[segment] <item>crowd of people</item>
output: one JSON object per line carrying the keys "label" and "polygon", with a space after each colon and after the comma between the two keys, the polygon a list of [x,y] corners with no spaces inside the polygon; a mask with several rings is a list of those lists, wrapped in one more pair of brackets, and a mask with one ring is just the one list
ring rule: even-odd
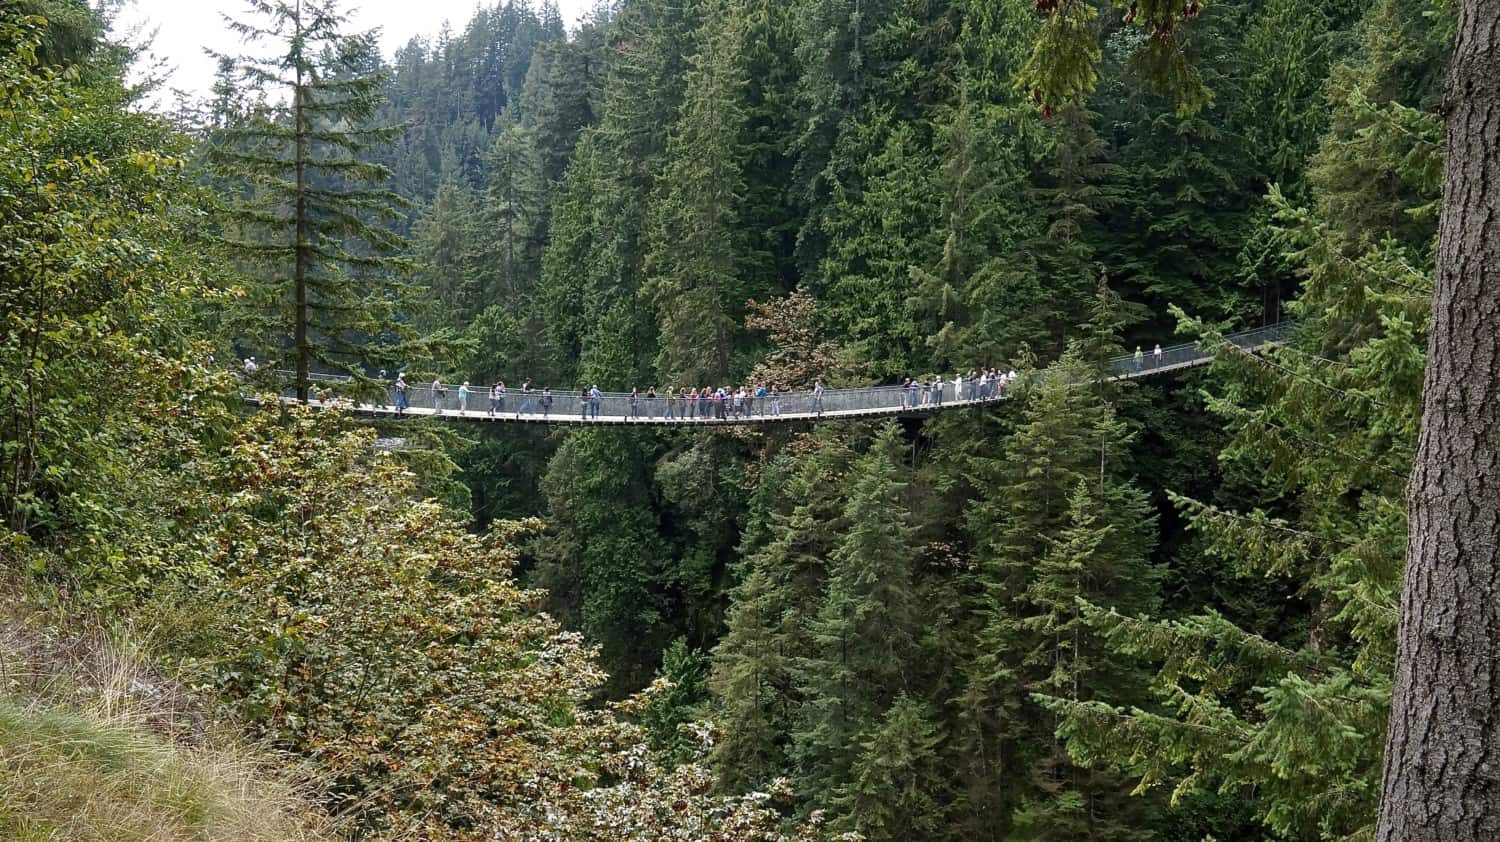
{"label": "crowd of people", "polygon": [[[797,398],[797,411],[823,416],[827,389],[817,380],[809,392],[792,392],[765,385],[648,388],[643,392],[634,387],[627,395],[616,395],[622,417],[679,421],[721,421],[782,416],[785,399]],[[550,388],[536,389],[528,378],[516,389],[499,380],[487,387],[474,387],[466,380],[454,389],[437,377],[429,386],[434,414],[453,412],[497,417],[513,412],[516,419],[529,415],[551,416],[556,399]],[[971,401],[1005,397],[1007,386],[1019,375],[1013,370],[987,369],[956,375],[951,383],[941,378],[907,379],[899,388],[903,408],[942,406],[947,392],[949,400]],[[388,384],[386,400],[375,404],[381,408],[393,406],[399,415],[410,409],[412,388],[403,371],[392,382],[382,369],[376,378]],[[577,392],[580,419],[599,419],[607,395],[595,384]]]}

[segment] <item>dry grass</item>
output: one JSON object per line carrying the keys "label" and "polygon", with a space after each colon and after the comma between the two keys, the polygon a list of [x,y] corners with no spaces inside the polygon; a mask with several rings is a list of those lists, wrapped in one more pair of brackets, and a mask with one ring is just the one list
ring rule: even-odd
{"label": "dry grass", "polygon": [[174,842],[178,841],[317,842],[339,838],[335,825],[310,803],[305,787],[292,782],[273,759],[216,732],[193,695],[153,670],[126,633],[111,632],[75,618],[24,612],[14,590],[0,588],[0,805],[0,839],[22,842]]}

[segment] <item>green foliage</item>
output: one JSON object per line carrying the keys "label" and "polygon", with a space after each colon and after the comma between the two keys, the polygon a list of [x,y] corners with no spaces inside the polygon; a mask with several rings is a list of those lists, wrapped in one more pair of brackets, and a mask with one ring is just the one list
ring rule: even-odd
{"label": "green foliage", "polygon": [[[538,610],[544,594],[519,588],[512,577],[519,537],[540,527],[535,521],[499,524],[486,536],[469,535],[435,503],[414,497],[413,477],[386,455],[371,456],[372,437],[333,413],[294,408],[261,412],[247,422],[223,451],[202,464],[207,510],[193,527],[215,547],[213,575],[195,584],[189,599],[212,609],[176,650],[188,656],[182,668],[231,702],[241,718],[273,744],[308,757],[333,785],[331,807],[351,811],[362,827],[435,839],[526,838],[604,839],[625,815],[653,839],[690,838],[720,820],[752,839],[783,825],[771,794],[726,799],[707,796],[713,778],[697,762],[705,744],[684,740],[675,755],[684,765],[669,772],[647,748],[648,732],[625,723],[614,710],[585,705],[604,678],[588,645]],[[683,715],[684,707],[646,695],[619,711],[662,721]],[[692,676],[690,661],[671,660],[679,680]]]}
{"label": "green foliage", "polygon": [[[1087,620],[1107,637],[1113,650],[1156,666],[1155,705],[1052,701],[1049,707],[1062,717],[1059,731],[1080,763],[1128,771],[1145,788],[1171,783],[1176,801],[1206,790],[1226,794],[1253,786],[1255,817],[1276,834],[1298,838],[1360,839],[1372,834],[1395,648],[1396,610],[1406,538],[1404,490],[1418,427],[1433,232],[1429,208],[1434,199],[1435,119],[1395,103],[1374,108],[1359,91],[1335,86],[1342,99],[1309,177],[1316,210],[1294,208],[1273,190],[1276,241],[1305,283],[1295,307],[1300,327],[1287,348],[1260,358],[1225,350],[1220,384],[1207,403],[1233,436],[1221,458],[1258,477],[1261,494],[1285,515],[1259,508],[1237,511],[1179,498],[1209,557],[1227,561],[1241,575],[1283,580],[1308,607],[1306,630],[1248,629],[1211,610],[1173,621],[1092,609]],[[1372,190],[1370,172],[1391,175]],[[1392,13],[1387,4],[1373,11],[1373,21]],[[1368,43],[1382,45],[1383,31]]]}
{"label": "green foliage", "polygon": [[1125,9],[1123,23],[1139,28],[1143,34],[1132,50],[1131,59],[1145,77],[1175,99],[1180,116],[1190,116],[1213,102],[1213,92],[1203,79],[1200,68],[1184,53],[1181,30],[1202,11],[1198,0],[1115,0],[1104,5],[1082,0],[1037,0],[1035,8],[1045,18],[1036,36],[1031,56],[1017,78],[1017,85],[1030,93],[1046,118],[1065,106],[1075,105],[1095,89],[1102,52],[1099,45],[1100,28],[1096,23],[1099,7]]}
{"label": "green foliage", "polygon": [[567,437],[550,462],[542,484],[550,513],[549,532],[537,547],[541,561],[535,573],[535,582],[551,591],[560,615],[572,620],[603,647],[603,661],[612,678],[611,689],[618,693],[644,684],[656,659],[675,635],[670,599],[675,577],[654,518],[648,468],[650,438],[647,434],[605,430],[580,430]]}
{"label": "green foliage", "polygon": [[209,293],[201,266],[190,263],[183,230],[191,225],[193,191],[183,176],[183,143],[162,119],[131,110],[116,74],[98,80],[39,62],[61,48],[62,40],[47,41],[47,21],[6,13],[0,20],[0,249],[6,269],[0,275],[0,518],[0,559],[77,578],[91,594],[107,599],[164,571],[165,525],[155,518],[153,490],[172,488],[174,467],[193,454],[197,439],[223,424],[226,378],[203,365],[208,347],[193,330],[197,306],[209,300],[222,307],[225,298]]}
{"label": "green foliage", "polygon": [[715,649],[710,684],[725,733],[713,756],[728,786],[738,789],[753,788],[790,771],[789,740],[801,695],[797,660],[811,651],[810,625],[817,608],[826,575],[825,564],[842,523],[840,487],[846,482],[852,456],[842,442],[826,439],[814,448],[801,450],[794,468],[790,456],[767,465],[741,551],[725,634]]}
{"label": "green foliage", "polygon": [[232,58],[236,79],[260,102],[246,116],[217,132],[208,158],[213,172],[229,186],[231,197],[222,224],[221,245],[246,273],[249,305],[239,340],[275,352],[285,345],[295,366],[298,397],[308,399],[308,374],[315,363],[362,374],[360,364],[395,366],[406,350],[391,346],[378,349],[371,340],[395,338],[407,288],[398,278],[406,269],[403,240],[382,224],[399,218],[400,198],[382,186],[390,171],[369,159],[372,150],[396,137],[396,129],[372,124],[382,99],[382,77],[371,70],[377,59],[373,34],[349,36],[341,31],[345,18],[333,0],[286,2],[282,0],[253,0],[254,22],[234,22],[231,27],[250,44],[269,42],[276,54]]}
{"label": "green foliage", "polygon": [[689,649],[684,638],[677,638],[665,651],[654,689],[641,711],[641,725],[649,736],[652,748],[674,763],[689,762],[699,752],[699,744],[691,724],[702,719],[707,695],[708,660],[703,653]]}
{"label": "green foliage", "polygon": [[[901,692],[913,691],[921,660],[921,611],[912,578],[912,530],[909,511],[903,505],[903,454],[898,427],[885,426],[849,475],[842,536],[828,558],[828,583],[807,626],[808,652],[793,666],[804,699],[792,736],[792,753],[813,802],[827,804],[843,796],[863,742]],[[927,821],[923,816],[912,816],[912,821]]]}
{"label": "green foliage", "polygon": [[668,147],[666,162],[651,205],[652,220],[647,236],[645,294],[655,306],[660,333],[656,370],[661,380],[682,385],[724,382],[730,375],[730,357],[740,329],[742,303],[752,295],[741,280],[749,261],[741,233],[738,209],[744,189],[740,168],[745,154],[738,134],[745,119],[740,102],[744,85],[742,33],[736,19],[720,7],[707,13],[718,25],[705,33],[703,45],[688,71],[682,113]]}
{"label": "green foliage", "polygon": [[946,778],[939,747],[943,737],[926,705],[903,694],[897,698],[864,742],[851,770],[850,784],[835,802],[846,818],[841,822],[867,840],[901,840],[939,836],[946,830],[946,793],[938,790],[938,783]]}

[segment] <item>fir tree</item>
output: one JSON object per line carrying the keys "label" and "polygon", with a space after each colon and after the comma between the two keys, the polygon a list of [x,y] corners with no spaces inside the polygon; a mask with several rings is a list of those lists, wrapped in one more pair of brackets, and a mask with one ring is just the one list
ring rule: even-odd
{"label": "fir tree", "polygon": [[920,609],[912,575],[912,526],[903,499],[905,483],[899,427],[884,426],[851,476],[842,539],[829,558],[827,588],[810,627],[811,653],[798,664],[799,684],[807,697],[793,733],[794,755],[814,803],[830,803],[842,790],[860,753],[860,745],[901,691],[914,692],[919,668]]}
{"label": "fir tree", "polygon": [[801,454],[796,469],[779,461],[769,466],[760,486],[742,548],[743,562],[735,569],[739,581],[731,593],[725,634],[714,650],[711,683],[725,735],[714,751],[714,762],[730,789],[750,789],[790,772],[789,740],[803,696],[798,687],[798,663],[813,653],[809,630],[826,578],[825,562],[834,547],[842,521],[840,486],[847,481],[851,454],[835,439]]}
{"label": "fir tree", "polygon": [[943,734],[927,704],[901,693],[861,744],[860,752],[851,769],[849,781],[834,803],[844,817],[838,822],[872,842],[899,842],[903,840],[944,838],[950,830],[947,823],[948,795],[942,784],[948,777],[940,750]]}
{"label": "fir tree", "polygon": [[393,334],[405,287],[396,280],[406,264],[397,256],[405,245],[380,222],[398,218],[399,198],[380,186],[390,173],[367,159],[370,150],[394,137],[394,128],[369,125],[380,104],[382,78],[371,70],[375,62],[373,34],[347,35],[341,31],[346,19],[332,0],[251,0],[257,22],[232,22],[232,29],[249,42],[268,42],[279,48],[276,56],[235,58],[241,80],[265,102],[243,123],[221,130],[209,159],[217,176],[241,183],[225,221],[222,243],[251,276],[251,304],[271,320],[247,339],[287,342],[294,363],[298,398],[308,399],[312,366],[319,363],[357,371],[356,364],[395,359],[395,349],[375,350],[370,340]]}
{"label": "fir tree", "polygon": [[724,382],[730,375],[731,354],[737,345],[742,303],[751,297],[741,277],[745,246],[737,217],[744,185],[740,167],[744,155],[739,137],[744,121],[740,99],[745,84],[742,57],[743,24],[724,2],[705,10],[709,23],[701,48],[688,72],[682,111],[667,150],[667,160],[652,202],[645,266],[646,290],[657,312],[660,348],[655,367],[661,379],[679,383]]}

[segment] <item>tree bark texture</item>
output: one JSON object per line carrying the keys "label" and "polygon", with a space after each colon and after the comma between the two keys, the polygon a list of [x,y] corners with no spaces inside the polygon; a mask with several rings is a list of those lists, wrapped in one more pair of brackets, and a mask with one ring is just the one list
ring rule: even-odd
{"label": "tree bark texture", "polygon": [[1457,39],[1444,98],[1447,155],[1420,439],[1408,493],[1410,522],[1391,719],[1387,737],[1377,838],[1381,842],[1493,842],[1500,839],[1500,291],[1500,0],[1461,0]]}

